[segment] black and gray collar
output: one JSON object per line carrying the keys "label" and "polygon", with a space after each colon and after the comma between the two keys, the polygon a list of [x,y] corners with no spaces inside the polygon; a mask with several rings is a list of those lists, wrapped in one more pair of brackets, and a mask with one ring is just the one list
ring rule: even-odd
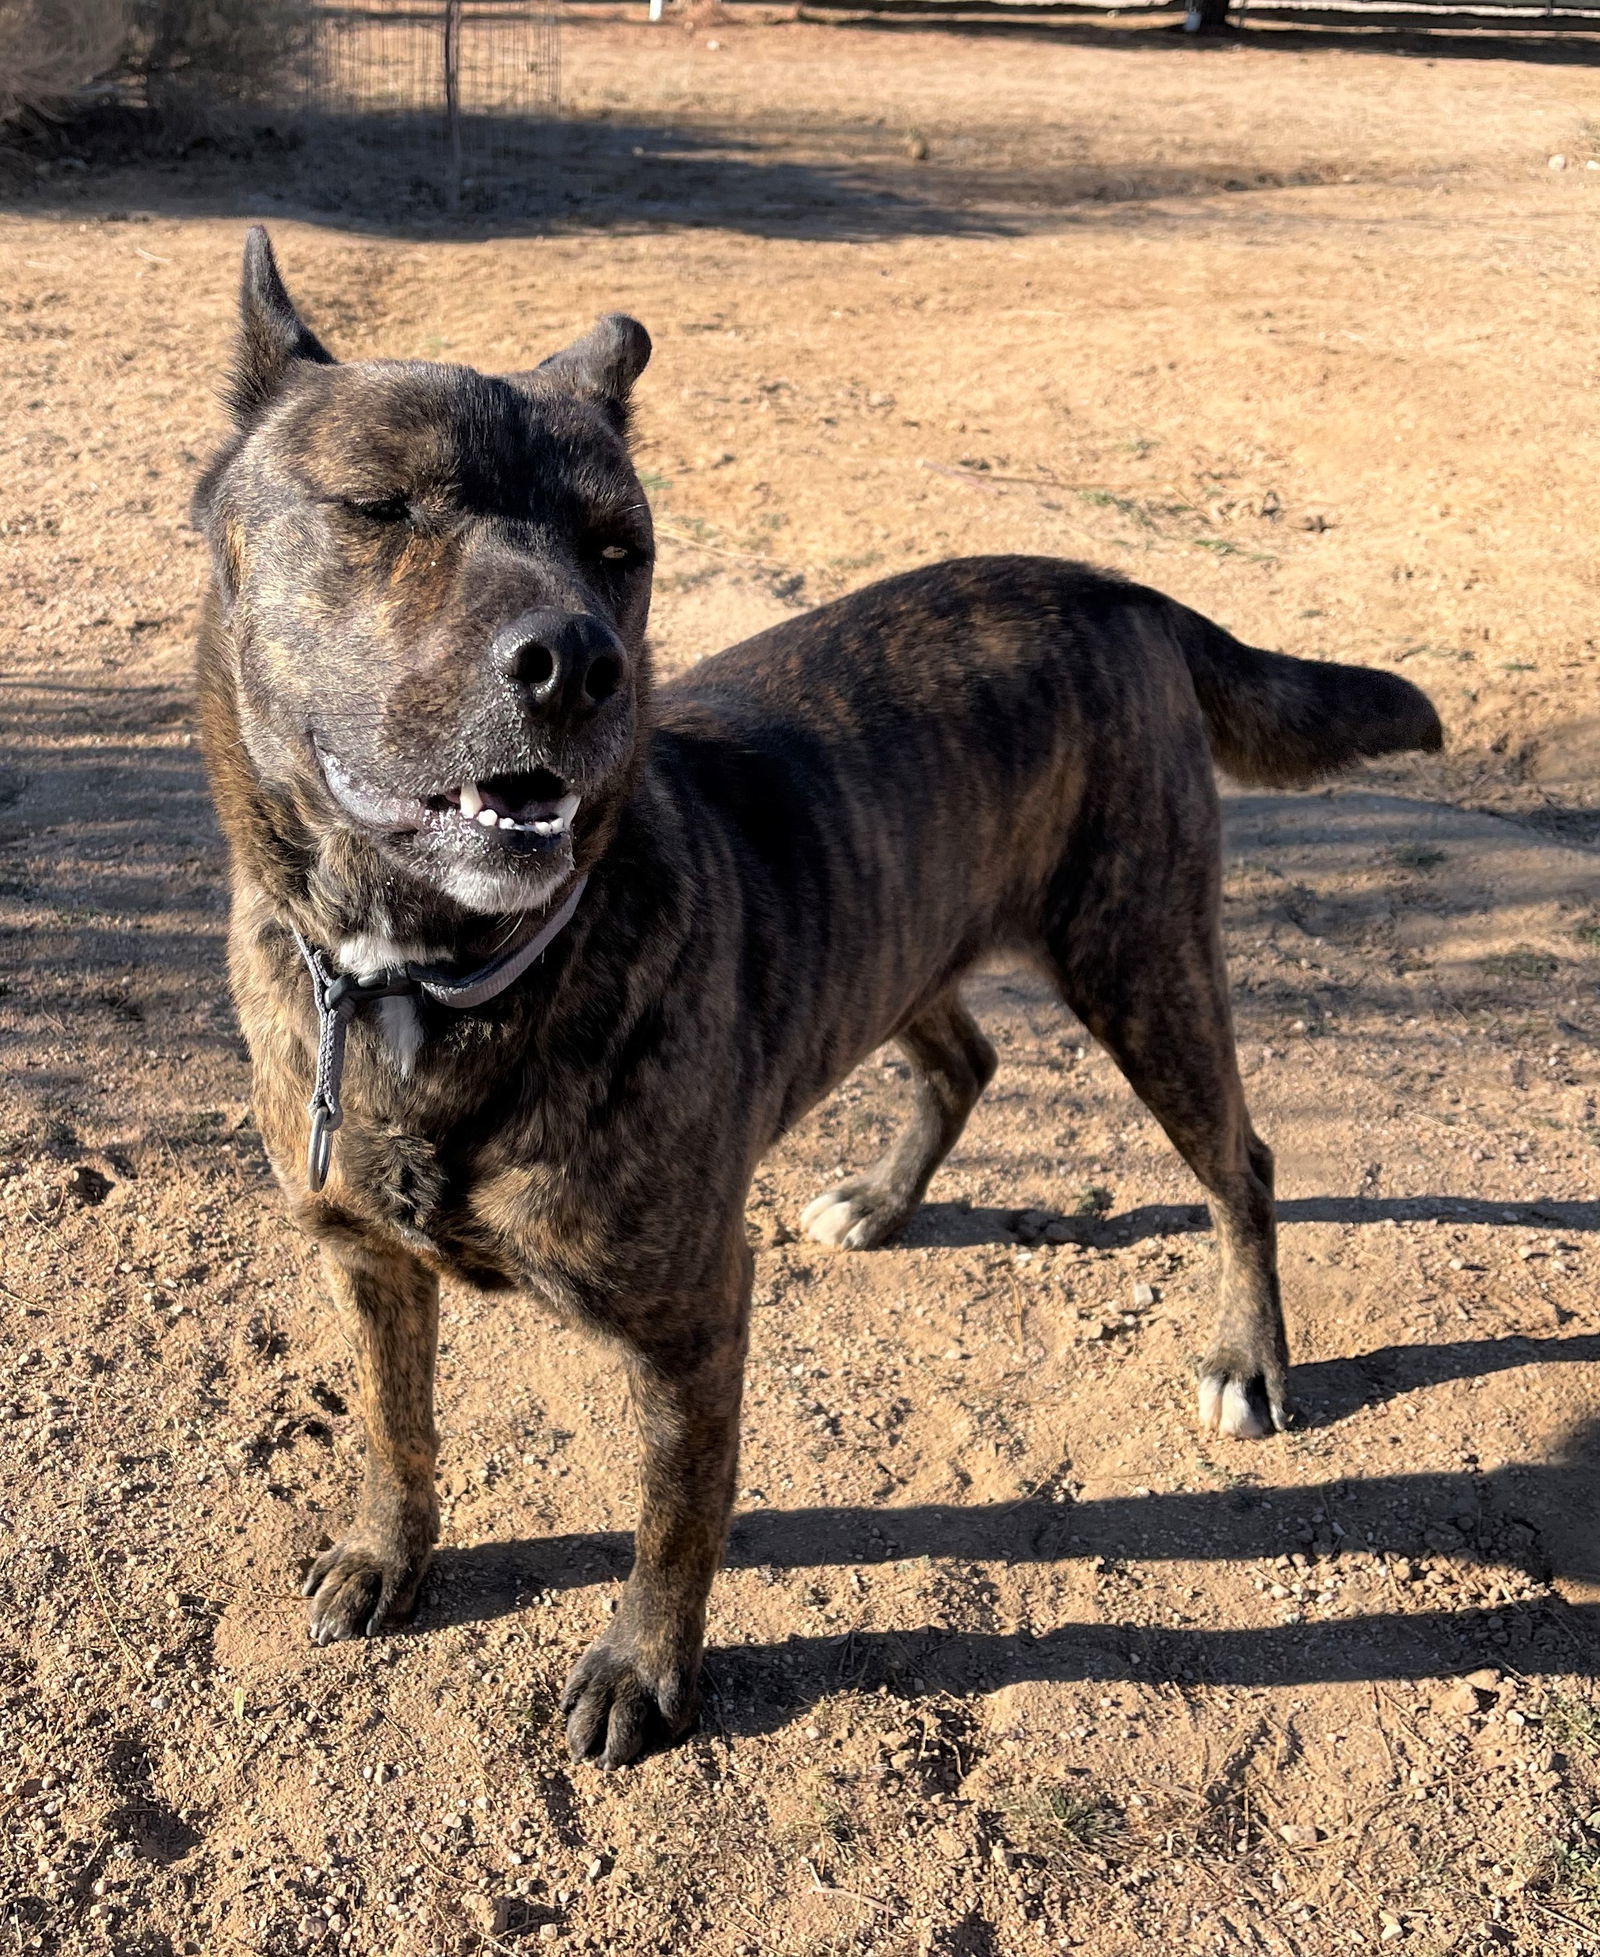
{"label": "black and gray collar", "polygon": [[314,1092],[308,1106],[310,1125],[307,1160],[307,1184],[314,1194],[323,1189],[332,1157],[333,1137],[343,1121],[340,1091],[348,1026],[357,1011],[370,1002],[393,997],[424,997],[459,1012],[474,1009],[499,996],[528,970],[572,919],[588,880],[580,875],[562,902],[526,940],[483,967],[459,977],[432,967],[408,963],[360,976],[332,972],[325,954],[293,930],[294,941],[311,976],[320,1029]]}

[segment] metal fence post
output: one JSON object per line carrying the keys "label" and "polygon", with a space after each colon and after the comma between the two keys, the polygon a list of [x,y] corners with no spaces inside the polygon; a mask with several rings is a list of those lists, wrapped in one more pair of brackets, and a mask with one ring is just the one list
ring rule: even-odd
{"label": "metal fence post", "polygon": [[460,44],[463,0],[446,0],[443,45],[444,77],[450,177],[448,193],[449,208],[454,213],[460,209],[463,175],[463,157],[460,118]]}

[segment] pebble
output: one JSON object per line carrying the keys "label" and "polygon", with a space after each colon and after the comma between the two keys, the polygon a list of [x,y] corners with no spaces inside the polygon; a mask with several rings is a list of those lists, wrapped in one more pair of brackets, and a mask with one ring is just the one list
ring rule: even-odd
{"label": "pebble", "polygon": [[1157,1297],[1152,1286],[1144,1282],[1136,1282],[1132,1288],[1132,1303],[1137,1308],[1144,1308],[1153,1305]]}
{"label": "pebble", "polygon": [[1548,159],[1548,167],[1554,171],[1564,171],[1568,166],[1568,157],[1563,154],[1553,154]]}
{"label": "pebble", "polygon": [[1478,1714],[1494,1701],[1499,1674],[1485,1670],[1463,1678],[1445,1695],[1442,1708],[1447,1714],[1457,1717],[1470,1717]]}
{"label": "pebble", "polygon": [[1314,1846],[1321,1838],[1321,1831],[1313,1825],[1288,1823],[1281,1826],[1279,1830],[1280,1837],[1290,1846]]}

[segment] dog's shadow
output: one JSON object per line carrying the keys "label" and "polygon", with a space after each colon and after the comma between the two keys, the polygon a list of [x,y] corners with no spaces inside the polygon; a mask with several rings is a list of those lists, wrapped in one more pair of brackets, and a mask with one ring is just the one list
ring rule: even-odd
{"label": "dog's shadow", "polygon": [[1359,1411],[1447,1381],[1480,1378],[1526,1366],[1600,1361],[1600,1334],[1581,1334],[1563,1338],[1510,1337],[1460,1340],[1452,1343],[1385,1346],[1352,1358],[1303,1363],[1293,1368],[1292,1385],[1298,1417],[1306,1426],[1317,1428],[1335,1425]]}
{"label": "dog's shadow", "polygon": [[[1600,1202],[1533,1198],[1521,1203],[1425,1193],[1417,1196],[1386,1198],[1322,1196],[1280,1199],[1275,1207],[1280,1226],[1311,1224],[1377,1225],[1389,1222],[1440,1222],[1466,1226],[1537,1227],[1571,1233],[1600,1232]],[[1141,1241],[1208,1232],[1212,1226],[1209,1211],[1203,1203],[1141,1205],[1108,1215],[1078,1215],[1047,1219],[1058,1227],[1058,1239],[1094,1248],[1120,1248]],[[1018,1243],[1017,1221],[1024,1212],[952,1201],[924,1202],[901,1239],[905,1247],[965,1247]]]}
{"label": "dog's shadow", "polygon": [[[935,1626],[909,1631],[850,1632],[834,1637],[796,1636],[780,1644],[712,1647],[706,1655],[706,1725],[733,1736],[774,1731],[840,1693],[884,1691],[909,1700],[940,1694],[965,1699],[1024,1683],[1125,1682],[1253,1688],[1429,1679],[1508,1664],[1528,1678],[1591,1672],[1600,1653],[1600,1606],[1568,1606],[1554,1597],[1487,1609],[1379,1612],[1341,1620],[1267,1627],[1165,1630],[1132,1623],[1077,1624],[1036,1635],[950,1631]],[[914,1770],[930,1780],[949,1770],[948,1750],[936,1742]]]}
{"label": "dog's shadow", "polygon": [[[1580,1431],[1552,1466],[1375,1475],[1302,1485],[1120,1495],[1084,1501],[1029,1498],[1011,1504],[754,1510],[734,1518],[724,1565],[734,1571],[811,1571],[826,1592],[829,1570],[860,1572],[925,1560],[959,1576],[963,1565],[1092,1565],[1114,1585],[1123,1563],[1228,1563],[1266,1568],[1289,1551],[1373,1553],[1361,1566],[1359,1602],[1380,1607],[1349,1618],[1277,1627],[1160,1629],[1125,1623],[1072,1624],[1038,1636],[932,1623],[906,1631],[857,1631],[715,1650],[709,1663],[721,1720],[743,1731],[779,1723],[826,1693],[849,1687],[974,1692],[1021,1680],[1157,1677],[1251,1686],[1434,1675],[1464,1666],[1511,1662],[1526,1673],[1587,1671],[1600,1653],[1600,1609],[1570,1607],[1556,1594],[1445,1611],[1396,1608],[1431,1594],[1403,1587],[1419,1562],[1445,1554],[1454,1565],[1520,1570],[1542,1584],[1554,1574],[1600,1574],[1592,1521],[1600,1488],[1600,1421]],[[440,1552],[418,1627],[481,1621],[537,1606],[542,1595],[626,1576],[632,1537],[612,1532],[482,1544]],[[1444,1347],[1394,1348],[1327,1367],[1326,1390],[1385,1372],[1386,1378],[1357,1405],[1423,1384],[1518,1365],[1600,1360],[1600,1334],[1568,1339],[1477,1341]]]}

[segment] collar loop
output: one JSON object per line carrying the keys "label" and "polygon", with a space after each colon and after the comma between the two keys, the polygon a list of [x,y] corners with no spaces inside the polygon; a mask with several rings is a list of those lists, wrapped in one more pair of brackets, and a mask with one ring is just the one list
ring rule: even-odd
{"label": "collar loop", "polygon": [[370,1001],[419,994],[459,1012],[473,1009],[500,995],[528,970],[572,919],[588,881],[581,875],[561,904],[525,943],[460,979],[438,969],[409,963],[362,977],[332,972],[324,953],[291,928],[294,941],[310,975],[320,1032],[313,1094],[308,1105],[310,1124],[307,1157],[307,1183],[312,1194],[323,1190],[332,1161],[333,1137],[344,1121],[340,1092],[348,1027],[356,1012]]}

